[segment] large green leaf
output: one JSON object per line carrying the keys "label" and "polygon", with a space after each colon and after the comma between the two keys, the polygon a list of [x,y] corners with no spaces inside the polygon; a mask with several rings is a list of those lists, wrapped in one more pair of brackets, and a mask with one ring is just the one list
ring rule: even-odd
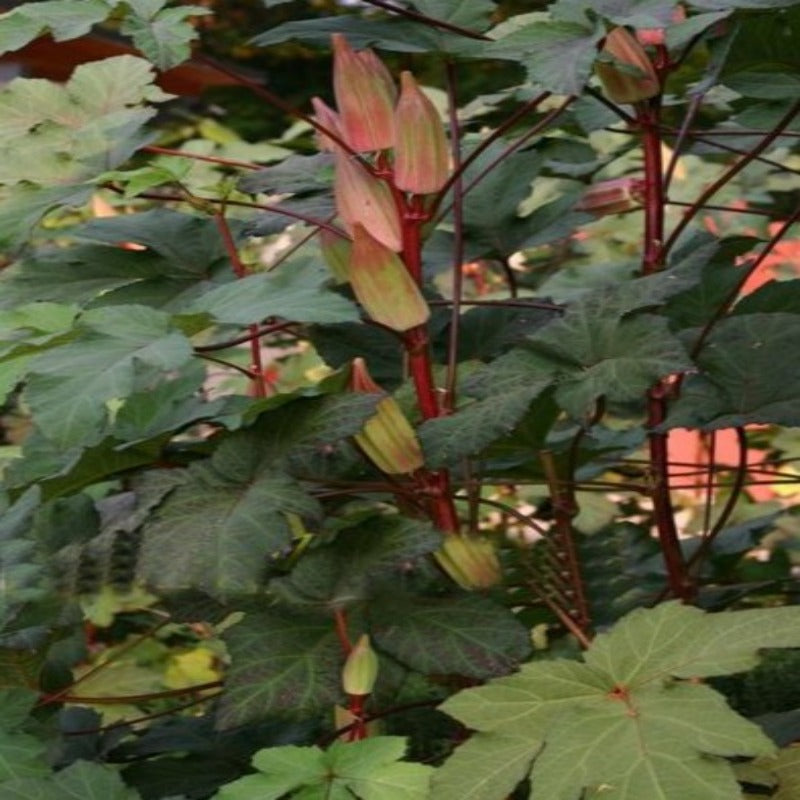
{"label": "large green leaf", "polygon": [[357,432],[374,410],[374,398],[367,395],[347,395],[296,400],[263,415],[253,428],[240,430],[224,439],[208,461],[191,465],[185,472],[185,483],[173,492],[160,508],[157,517],[145,525],[140,561],[140,575],[154,588],[165,593],[196,588],[221,599],[239,594],[253,594],[261,589],[268,557],[281,553],[291,541],[291,528],[286,514],[295,514],[310,520],[319,517],[320,505],[286,471],[286,459],[309,448],[321,447]]}
{"label": "large green leaf", "polygon": [[134,789],[125,785],[117,771],[103,764],[86,761],[77,761],[58,772],[46,777],[17,779],[3,783],[0,787],[4,800],[137,800],[140,796]]}
{"label": "large green leaf", "polygon": [[439,800],[491,800],[510,796],[518,784],[528,775],[535,753],[532,749],[530,740],[524,736],[505,735],[501,732],[484,733],[474,733],[468,740],[459,746],[442,767],[435,771],[431,782],[432,796]]}
{"label": "large green leaf", "polygon": [[384,581],[393,574],[396,578],[413,561],[437,549],[442,537],[429,523],[397,516],[382,515],[369,517],[359,525],[341,531],[333,542],[313,548],[304,554],[289,576],[272,580],[268,588],[283,600],[296,605],[306,605],[330,610],[344,607],[363,600],[375,582]]}
{"label": "large green leaf", "polygon": [[19,49],[42,34],[45,30],[49,31],[55,41],[61,41],[81,36],[89,32],[94,25],[104,20],[110,13],[114,5],[113,0],[48,0],[44,2],[24,3],[11,11],[0,15],[0,54]]}
{"label": "large green leaf", "polygon": [[686,377],[680,396],[667,418],[666,427],[700,427],[710,430],[753,423],[800,424],[800,409],[797,398],[800,387],[800,314],[776,312],[772,313],[744,313],[721,320],[714,327],[697,359],[700,373]]}
{"label": "large green leaf", "polygon": [[[527,221],[519,216],[518,210],[521,203],[530,194],[532,181],[538,176],[543,160],[535,151],[514,154],[505,158],[466,195],[464,207],[464,233],[471,257],[493,256],[507,259],[533,231]],[[502,144],[498,143],[486,149],[467,171],[465,179],[468,183],[477,176],[504,151]]]}
{"label": "large green leaf", "polygon": [[422,25],[404,20],[381,21],[364,19],[353,16],[336,16],[286,22],[278,25],[253,38],[250,43],[262,47],[267,47],[293,39],[329,47],[332,33],[343,33],[354,48],[360,49],[370,46],[401,52],[416,53],[431,51],[437,49],[438,37],[435,31]]}
{"label": "large green leaf", "polygon": [[488,26],[490,17],[495,10],[495,4],[490,0],[415,0],[414,5],[420,12],[431,18],[476,31],[484,31]]}
{"label": "large green leaf", "polygon": [[562,94],[580,94],[588,78],[597,55],[597,46],[604,33],[600,26],[590,26],[585,18],[583,22],[552,20],[543,15],[529,15],[537,18],[511,30],[493,43],[483,49],[483,54],[491,57],[521,61],[527,69],[530,80],[545,89]]}
{"label": "large green leaf", "polygon": [[202,296],[190,307],[189,311],[209,313],[218,323],[247,324],[257,322],[271,316],[277,316],[300,322],[337,323],[358,320],[358,311],[352,303],[324,286],[330,275],[320,264],[310,259],[301,261],[294,260],[275,273],[259,273],[211,290]]}
{"label": "large green leaf", "polygon": [[671,335],[665,318],[652,315],[642,315],[621,319],[615,315],[600,316],[591,302],[578,304],[564,316],[530,337],[527,347],[546,365],[552,365],[558,380],[556,399],[569,414],[577,418],[590,411],[593,403],[602,395],[613,401],[631,401],[642,397],[649,387],[668,374],[690,369],[692,365],[679,341]]}
{"label": "large green leaf", "polygon": [[168,315],[143,306],[126,306],[113,309],[98,309],[86,312],[80,319],[76,336],[71,342],[38,356],[30,365],[32,374],[26,388],[26,396],[39,428],[45,436],[63,448],[98,443],[109,413],[106,406],[109,401],[121,399],[155,382],[168,371],[179,368],[192,357],[192,348],[185,336],[172,328]]}
{"label": "large green leaf", "polygon": [[300,747],[288,746],[261,750],[253,757],[253,766],[259,771],[256,775],[248,776],[223,787],[216,796],[219,800],[246,800],[257,797],[261,800],[276,800],[289,794],[307,799],[345,800],[354,797],[363,800],[427,800],[429,796],[429,785],[432,768],[419,764],[400,762],[406,751],[406,741],[401,737],[378,736],[350,743],[336,742],[324,751],[318,747]]}
{"label": "large green leaf", "polygon": [[[46,749],[45,743],[39,739],[26,733],[16,731],[12,732],[0,729],[0,792],[4,798],[15,796],[10,793],[5,793],[9,783],[13,786],[13,779],[34,779],[49,772],[49,768],[44,758]],[[37,795],[43,799],[45,795]]]}
{"label": "large green leaf", "polygon": [[520,379],[515,389],[507,389],[502,393],[464,405],[451,415],[426,421],[419,429],[419,437],[424,449],[427,465],[432,468],[456,464],[466,456],[476,455],[500,436],[510,433],[526,413],[531,403],[552,382],[549,377],[541,379],[528,375]]}
{"label": "large green leaf", "polygon": [[314,518],[319,512],[316,502],[295,482],[258,453],[258,440],[241,436],[226,441],[209,464],[198,464],[189,469],[186,483],[171,494],[154,519],[145,526],[139,564],[139,572],[148,585],[158,591],[169,593],[187,589],[199,589],[219,598],[255,593],[259,589],[267,559],[287,546],[292,533],[285,515],[291,513]]}
{"label": "large green leaf", "polygon": [[[83,185],[124,161],[148,138],[142,127],[156,112],[148,103],[162,101],[168,97],[155,86],[152,66],[145,60],[126,55],[80,65],[64,87],[46,80],[17,78],[0,90],[0,182],[14,187],[14,191],[0,203],[0,239],[17,247],[44,213],[61,203],[83,203],[88,193]],[[41,6],[36,3],[36,14],[42,14]]]}
{"label": "large green leaf", "polygon": [[184,213],[168,208],[96,219],[70,229],[70,234],[79,240],[86,240],[112,245],[129,242],[141,245],[162,256],[169,264],[169,274],[174,277],[182,276],[197,278],[204,272],[212,269],[221,261],[227,261],[227,254],[218,229],[214,222],[206,216]]}
{"label": "large green leaf", "polygon": [[[447,700],[441,708],[478,732],[470,750],[475,755],[484,745],[498,756],[494,769],[500,772],[502,756],[492,736],[511,736],[528,741],[533,793],[554,800],[574,800],[583,790],[593,796],[624,800],[658,797],[668,800],[740,800],[740,790],[730,765],[721,757],[769,755],[775,747],[758,728],[730,710],[721,696],[695,679],[744,671],[757,663],[759,649],[770,647],[796,647],[800,641],[800,610],[796,607],[711,614],[671,602],[650,610],[637,610],[628,615],[609,632],[597,637],[581,662],[557,660],[526,664],[519,673],[458,694]],[[446,762],[437,781],[450,792],[441,794],[441,800],[455,800],[454,788],[471,774],[477,783],[486,773],[463,758]],[[485,782],[485,789],[470,796],[477,800],[502,800],[507,789],[501,782]],[[520,747],[512,747],[505,758],[514,774],[519,776]]]}
{"label": "large green leaf", "polygon": [[438,597],[427,597],[395,592],[372,600],[367,610],[370,632],[377,646],[410,668],[425,674],[451,674],[475,678],[482,678],[510,672],[530,651],[530,639],[527,631],[508,610],[487,598],[472,593]]}
{"label": "large green leaf", "polygon": [[79,66],[65,86],[43,80],[14,79],[0,93],[0,134],[2,138],[0,182],[7,183],[31,182],[51,186],[79,184],[124,161],[144,140],[141,128],[156,112],[145,103],[168,98],[153,84],[154,74],[150,63],[132,56],[120,56]]}
{"label": "large green leaf", "polygon": [[343,664],[341,645],[335,631],[332,617],[304,614],[281,609],[249,614],[239,623],[226,632],[224,638],[232,662],[226,674],[226,689],[220,701],[217,720],[220,727],[227,728],[268,717],[281,716],[303,717],[326,711],[342,699],[340,672]]}

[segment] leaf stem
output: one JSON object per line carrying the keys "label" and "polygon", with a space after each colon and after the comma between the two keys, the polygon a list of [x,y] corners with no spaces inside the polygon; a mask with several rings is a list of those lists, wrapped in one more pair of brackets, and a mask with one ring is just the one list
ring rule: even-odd
{"label": "leaf stem", "polygon": [[384,0],[363,0],[368,4],[399,15],[426,25],[444,30],[472,39],[484,41],[491,41],[490,37],[475,31],[441,20],[434,18],[413,10],[395,5]]}
{"label": "leaf stem", "polygon": [[684,214],[682,218],[677,224],[664,245],[665,254],[670,250],[686,227],[703,208],[706,202],[710,198],[774,142],[780,135],[782,131],[800,111],[800,100],[792,105],[789,110],[769,133],[750,151],[727,169],[700,194]]}
{"label": "leaf stem", "polygon": [[[253,324],[248,327],[250,335],[249,341],[251,360],[250,372],[253,392],[256,397],[263,398],[268,395],[268,386],[265,379],[258,324]],[[225,216],[225,210],[224,206],[214,214],[214,218],[236,278],[241,279],[247,275],[248,271],[241,259],[229,225]]]}

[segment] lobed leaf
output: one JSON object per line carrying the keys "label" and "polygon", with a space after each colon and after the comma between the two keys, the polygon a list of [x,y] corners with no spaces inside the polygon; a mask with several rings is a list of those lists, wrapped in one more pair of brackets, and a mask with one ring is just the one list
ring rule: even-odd
{"label": "lobed leaf", "polygon": [[[559,660],[529,663],[516,674],[452,696],[441,708],[478,732],[470,749],[473,759],[459,758],[455,767],[446,762],[441,771],[443,786],[486,778],[479,753],[485,748],[496,755],[495,769],[499,772],[506,763],[515,776],[520,774],[519,760],[525,759],[520,740],[527,740],[533,793],[557,800],[573,800],[581,794],[624,800],[640,800],[644,797],[689,800],[740,800],[740,790],[731,767],[722,757],[769,755],[775,748],[758,727],[731,711],[721,696],[695,679],[746,670],[757,661],[759,648],[797,646],[800,641],[800,611],[795,607],[709,614],[675,603],[667,603],[650,610],[635,610],[594,641],[581,663]],[[500,800],[507,795],[507,785],[498,780],[474,795],[481,800]],[[496,736],[514,736],[519,744],[504,755],[497,744]]]}

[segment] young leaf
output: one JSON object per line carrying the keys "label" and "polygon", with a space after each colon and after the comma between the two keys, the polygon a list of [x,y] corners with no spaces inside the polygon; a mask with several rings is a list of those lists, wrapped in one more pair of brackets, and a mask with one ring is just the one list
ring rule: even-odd
{"label": "young leaf", "polygon": [[378,736],[350,743],[335,742],[326,752],[317,747],[301,747],[286,746],[259,751],[253,758],[253,765],[260,772],[223,786],[216,798],[220,800],[244,800],[257,797],[261,800],[276,800],[300,789],[302,798],[326,798],[336,800],[356,797],[362,800],[427,800],[431,767],[399,761],[405,753],[405,740],[399,737]]}
{"label": "young leaf", "polygon": [[[125,55],[78,66],[64,87],[49,81],[18,78],[7,84],[0,93],[0,183],[22,186],[0,205],[0,231],[13,241],[27,230],[49,208],[80,195],[77,188],[127,159],[147,138],[142,126],[156,113],[147,103],[163,101],[169,97],[155,86],[152,66],[145,60]],[[18,204],[17,191],[33,194],[35,216],[30,208],[23,215]],[[32,183],[43,188],[25,186]]]}
{"label": "young leaf", "polygon": [[[136,47],[161,70],[167,70],[187,60],[191,55],[190,45],[197,35],[197,29],[188,21],[188,17],[210,14],[211,10],[199,5],[184,6],[155,10],[153,3],[146,0],[126,0],[130,9],[120,28],[121,33],[131,36]],[[167,0],[158,0],[157,6],[164,6]]]}

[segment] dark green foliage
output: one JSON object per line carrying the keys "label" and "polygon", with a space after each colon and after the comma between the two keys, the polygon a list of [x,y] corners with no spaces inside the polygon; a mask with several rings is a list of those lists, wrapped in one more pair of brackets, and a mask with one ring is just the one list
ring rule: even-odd
{"label": "dark green foliage", "polygon": [[[316,800],[742,800],[761,788],[784,800],[800,785],[794,751],[773,752],[798,740],[797,462],[800,457],[800,280],[796,273],[797,3],[790,0],[557,0],[549,4],[483,0],[300,4],[277,0],[180,4],[159,0],[44,0],[0,14],[0,54],[12,55],[45,32],[57,43],[84,37],[124,37],[139,52],[81,64],[65,84],[19,77],[0,87],[0,479],[0,797],[4,800]],[[400,178],[402,160],[440,131],[432,113],[418,140],[350,154],[387,187],[393,206],[381,211],[348,191],[308,118],[314,95],[344,109],[359,80],[331,92],[331,34],[342,34],[356,52],[373,45],[394,76],[409,70],[441,113],[453,168],[443,193],[415,194],[421,175]],[[377,323],[337,269],[335,280],[324,259],[322,234],[350,234],[357,223],[387,233],[431,313],[426,325],[398,332]],[[594,71],[599,57],[633,87],[655,68],[648,96],[618,107]],[[201,98],[169,98],[157,77],[177,65],[171,77],[236,83]],[[412,288],[388,281],[378,303],[403,304]],[[337,54],[373,71],[375,63],[335,40]],[[600,55],[605,37],[621,25],[632,38]],[[399,450],[398,469],[369,454]],[[349,142],[345,117],[327,120]]]}

